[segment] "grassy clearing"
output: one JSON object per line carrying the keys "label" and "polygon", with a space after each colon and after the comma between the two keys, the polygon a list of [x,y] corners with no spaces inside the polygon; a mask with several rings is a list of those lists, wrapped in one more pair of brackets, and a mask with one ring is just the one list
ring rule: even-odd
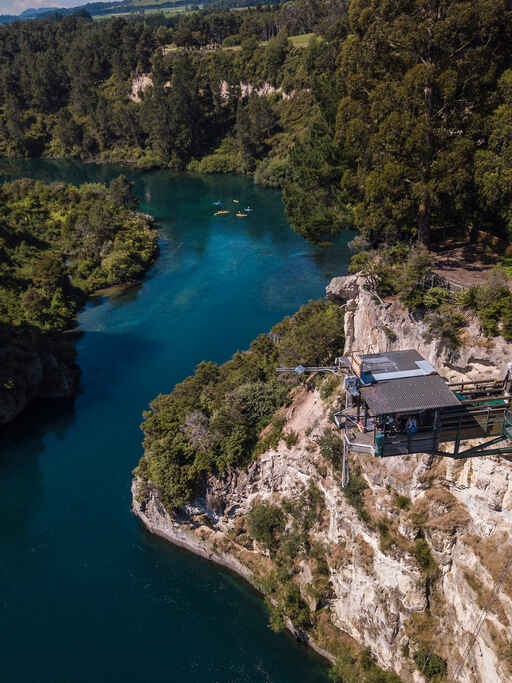
{"label": "grassy clearing", "polygon": [[[303,34],[289,37],[289,40],[295,48],[306,48],[308,45],[311,38],[315,37],[320,40],[322,40],[322,38],[314,33],[306,33],[308,34]],[[262,47],[266,47],[269,43],[269,41],[260,41],[259,45]]]}

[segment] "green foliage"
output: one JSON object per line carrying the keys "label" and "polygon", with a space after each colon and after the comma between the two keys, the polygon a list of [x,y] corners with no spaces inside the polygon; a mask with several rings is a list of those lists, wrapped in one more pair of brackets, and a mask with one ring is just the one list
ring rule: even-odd
{"label": "green foliage", "polygon": [[257,166],[254,178],[255,182],[263,186],[279,188],[283,186],[286,180],[288,167],[288,158],[272,157],[267,157],[260,162]]}
{"label": "green foliage", "polygon": [[[468,6],[443,0],[436,6],[425,3],[352,2],[321,0],[260,7],[242,12],[210,8],[165,18],[163,14],[97,23],[78,15],[0,26],[0,154],[4,156],[70,156],[84,159],[129,161],[141,167],[199,168],[202,172],[247,172],[264,185],[283,187],[287,213],[295,230],[315,243],[333,239],[341,230],[354,225],[371,245],[434,241],[484,228],[509,239],[512,230],[511,187],[511,9],[504,0],[476,0]],[[132,77],[151,73],[152,85],[130,97]],[[281,89],[294,98],[253,94],[265,84]],[[222,150],[225,140],[235,142],[236,149]]]}
{"label": "green foliage", "polygon": [[363,251],[357,253],[352,256],[350,261],[349,268],[349,273],[354,274],[362,271],[364,272],[367,266],[369,266],[372,261],[372,256],[367,252]]}
{"label": "green foliage", "polygon": [[486,336],[491,337],[501,334],[508,341],[512,340],[512,294],[509,287],[507,274],[501,268],[497,267],[492,271],[485,284],[472,287],[463,293],[460,298],[462,306],[473,311],[478,315],[483,332]]}
{"label": "green foliage", "polygon": [[416,539],[414,546],[414,555],[416,560],[421,568],[429,577],[434,578],[437,574],[438,569],[427,542],[424,538],[421,537]]}
{"label": "green foliage", "polygon": [[294,431],[290,431],[285,434],[283,438],[288,448],[290,449],[297,444],[299,437],[298,433]]}
{"label": "green foliage", "polygon": [[447,670],[446,662],[437,654],[429,651],[425,648],[421,648],[414,653],[413,658],[417,668],[428,680],[439,681],[443,679]]}
{"label": "green foliage", "polygon": [[272,572],[264,582],[263,589],[266,595],[266,602],[270,612],[270,625],[271,629],[277,632],[285,628],[285,617],[291,620],[296,627],[306,629],[312,625],[312,616],[308,607],[301,595],[299,587],[294,581],[288,578],[283,581],[279,581],[277,572]]}
{"label": "green foliage", "polygon": [[334,375],[330,375],[324,379],[320,387],[320,395],[323,400],[327,400],[333,395],[340,384],[340,378]]}
{"label": "green foliage", "polygon": [[379,534],[380,546],[381,551],[385,553],[389,551],[395,544],[395,542],[391,534],[390,534],[388,525],[381,519],[377,524],[377,530]]}
{"label": "green foliage", "polygon": [[318,443],[321,455],[326,459],[333,464],[336,469],[340,469],[341,465],[343,449],[343,441],[340,435],[329,428],[325,428],[321,436],[316,438],[316,442]]}
{"label": "green foliage", "polygon": [[408,510],[410,509],[412,504],[410,498],[407,498],[409,497],[403,495],[397,494],[395,497],[394,502],[397,507],[402,510]]}
{"label": "green foliage", "polygon": [[357,654],[348,648],[348,646],[340,645],[339,649],[340,653],[337,657],[335,662],[329,672],[329,676],[333,683],[400,683],[400,678],[392,672],[387,672],[380,669],[375,662],[375,660],[368,648]]}
{"label": "green foliage", "polygon": [[333,142],[329,132],[324,126],[314,124],[303,141],[298,141],[290,151],[288,170],[283,189],[283,198],[288,216],[293,227],[299,234],[314,242],[321,242],[334,237],[342,230],[352,227],[352,217],[348,202],[348,195],[340,191],[339,185],[345,166],[342,150]]}
{"label": "green foliage", "polygon": [[[193,376],[176,386],[171,394],[158,396],[144,415],[145,453],[135,473],[159,488],[164,503],[171,510],[188,502],[199,489],[206,472],[219,472],[246,465],[253,456],[278,445],[285,421],[276,412],[287,402],[290,389],[299,381],[292,377],[283,382],[274,371],[278,365],[301,362],[314,364],[332,359],[343,346],[343,326],[338,305],[318,300],[302,307],[295,316],[287,318],[272,329],[270,335],[261,335],[252,343],[248,352],[235,354],[231,360],[219,367],[212,363],[201,363]],[[296,438],[288,434],[290,443]],[[266,426],[267,430],[262,438],[261,433]]]}
{"label": "green foliage", "polygon": [[463,314],[455,308],[449,302],[441,305],[435,310],[426,316],[427,330],[427,339],[433,338],[440,339],[445,346],[452,349],[457,349],[461,346],[460,331],[467,324]]}
{"label": "green foliage", "polygon": [[[399,283],[400,301],[413,311],[425,305],[424,298],[427,291],[431,297],[432,283],[431,258],[426,250],[419,249],[411,252],[402,271]],[[429,303],[432,304],[431,298]]]}
{"label": "green foliage", "polygon": [[342,351],[344,343],[343,310],[331,302],[321,300],[305,304],[292,318],[288,317],[273,327],[272,334],[278,349],[280,361],[285,365],[296,366],[299,362],[305,365],[320,365],[332,362],[333,357]]}
{"label": "green foliage", "polygon": [[3,275],[0,287],[0,322],[15,326],[27,324],[44,331],[60,331],[69,326],[87,294],[97,288],[133,280],[141,276],[155,256],[157,248],[157,234],[143,216],[136,214],[125,205],[133,203],[127,182],[122,177],[112,181],[110,188],[100,185],[84,185],[79,188],[57,183],[50,186],[38,181],[24,180],[3,184],[0,189],[0,268]]}
{"label": "green foliage", "polygon": [[[356,226],[372,244],[393,243],[402,239],[419,241],[427,244],[448,229],[454,234],[460,225],[466,228],[478,221],[487,221],[486,209],[475,201],[474,166],[484,166],[481,173],[483,192],[492,195],[493,176],[499,177],[501,168],[507,168],[507,116],[501,108],[490,122],[487,113],[495,107],[497,85],[501,84],[504,102],[508,79],[502,75],[511,66],[511,8],[502,0],[477,0],[469,5],[459,2],[377,2],[351,2],[348,11],[348,35],[341,45],[339,68],[340,97],[336,125],[336,138],[349,154],[352,161],[342,179],[342,187],[352,193]],[[497,184],[495,195],[499,195],[499,184],[503,182],[505,193],[493,206],[494,210],[507,206],[510,184],[504,174]],[[491,158],[478,158],[478,153],[486,152],[489,123],[493,132],[489,141]],[[494,214],[497,220],[494,230],[503,230],[503,219]]]}
{"label": "green foliage", "polygon": [[362,475],[353,469],[351,470],[349,484],[343,488],[342,491],[348,503],[354,507],[357,512],[359,518],[363,521],[367,523],[370,521],[370,517],[364,508],[364,502],[363,491],[368,488],[368,486]]}
{"label": "green foliage", "polygon": [[267,503],[257,503],[253,505],[247,519],[249,532],[252,538],[272,552],[277,547],[279,534],[283,531],[285,524],[285,520],[283,512],[279,506]]}

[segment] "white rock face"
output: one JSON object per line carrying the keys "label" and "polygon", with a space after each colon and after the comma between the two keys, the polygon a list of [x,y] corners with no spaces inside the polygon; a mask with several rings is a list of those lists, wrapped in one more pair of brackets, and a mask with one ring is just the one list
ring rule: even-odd
{"label": "white rock face", "polygon": [[239,89],[240,97],[242,99],[249,97],[253,93],[261,97],[268,97],[274,94],[282,95],[280,96],[286,100],[292,99],[295,95],[295,91],[288,93],[281,87],[277,87],[277,88],[268,82],[264,82],[259,88],[250,83],[245,83],[241,81],[235,85],[230,85],[226,80],[220,81],[220,95],[223,100],[228,100],[234,88]]}
{"label": "white rock face", "polygon": [[400,303],[395,296],[381,303],[364,287],[364,278],[357,275],[333,278],[326,289],[327,298],[338,302],[345,307],[345,351],[359,351],[369,353],[414,348],[445,376],[449,379],[463,377],[474,379],[484,376],[504,377],[506,370],[506,364],[512,361],[512,344],[499,337],[489,340],[481,333],[477,320],[468,317],[468,326],[462,330],[463,346],[457,351],[445,349],[439,341],[425,342],[427,327],[422,321],[413,317]]}
{"label": "white rock face", "polygon": [[[234,471],[221,478],[209,477],[203,497],[190,506],[186,520],[170,517],[159,502],[157,491],[151,490],[134,499],[134,510],[151,530],[231,567],[252,581],[252,561],[259,550],[218,550],[218,539],[224,539],[257,500],[279,501],[296,496],[312,481],[324,496],[324,513],[314,528],[315,538],[328,548],[332,597],[329,602],[330,622],[373,653],[381,667],[394,671],[405,681],[424,681],[410,657],[422,642],[448,662],[448,681],[453,679],[485,603],[489,609],[457,680],[467,683],[478,681],[486,683],[512,680],[509,658],[512,639],[512,563],[490,604],[493,587],[512,553],[512,469],[509,460],[492,456],[459,461],[426,455],[379,459],[364,455],[351,455],[351,471],[360,470],[369,487],[363,494],[370,523],[363,522],[341,491],[338,474],[321,455],[314,439],[329,426],[329,410],[317,391],[298,390],[286,414],[285,430],[299,433],[298,442],[289,449],[284,441],[252,463],[246,471]],[[475,344],[454,355],[423,339],[423,323],[412,320],[396,300],[380,305],[363,289],[360,277],[335,278],[327,288],[327,296],[345,306],[346,348],[372,352],[414,347],[445,375],[476,377],[484,367],[486,374],[500,375],[505,364],[512,358],[511,345],[499,340],[489,349],[475,333]],[[437,565],[437,578],[430,580],[413,553],[420,530]],[[393,531],[395,542],[386,546],[378,530],[378,520],[383,520]],[[301,564],[301,591],[312,572]],[[397,504],[397,494],[411,500],[411,511]],[[392,342],[384,326],[389,327],[397,337]],[[498,367],[491,367],[497,357]]]}

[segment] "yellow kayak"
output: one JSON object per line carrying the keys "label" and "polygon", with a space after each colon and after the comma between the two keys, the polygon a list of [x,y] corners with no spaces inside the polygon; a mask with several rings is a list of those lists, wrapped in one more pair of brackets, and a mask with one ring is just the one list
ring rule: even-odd
{"label": "yellow kayak", "polygon": [[229,214],[230,212],[226,210],[220,210],[216,212],[215,211],[214,216],[220,215]]}
{"label": "yellow kayak", "polygon": [[247,217],[247,214],[246,213],[238,212],[236,214],[237,217]]}
{"label": "yellow kayak", "polygon": [[234,203],[238,204],[239,202],[239,200],[233,200],[233,204]]}

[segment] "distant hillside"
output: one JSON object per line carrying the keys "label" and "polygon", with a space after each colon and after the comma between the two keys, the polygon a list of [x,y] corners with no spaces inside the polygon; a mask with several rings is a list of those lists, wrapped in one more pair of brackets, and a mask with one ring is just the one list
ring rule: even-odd
{"label": "distant hillside", "polygon": [[176,9],[182,12],[187,9],[191,10],[214,6],[226,8],[237,7],[245,7],[263,4],[275,5],[280,4],[282,0],[270,0],[266,3],[259,0],[202,0],[196,3],[189,0],[120,0],[111,2],[92,2],[69,8],[48,7],[34,8],[27,9],[19,15],[0,15],[0,23],[10,23],[18,21],[37,19],[56,14],[65,15],[80,13],[86,13],[92,17],[136,13],[143,13],[148,11]]}
{"label": "distant hillside", "polygon": [[18,17],[28,18],[37,17],[51,13],[59,12],[63,8],[54,7],[30,8],[22,12]]}

